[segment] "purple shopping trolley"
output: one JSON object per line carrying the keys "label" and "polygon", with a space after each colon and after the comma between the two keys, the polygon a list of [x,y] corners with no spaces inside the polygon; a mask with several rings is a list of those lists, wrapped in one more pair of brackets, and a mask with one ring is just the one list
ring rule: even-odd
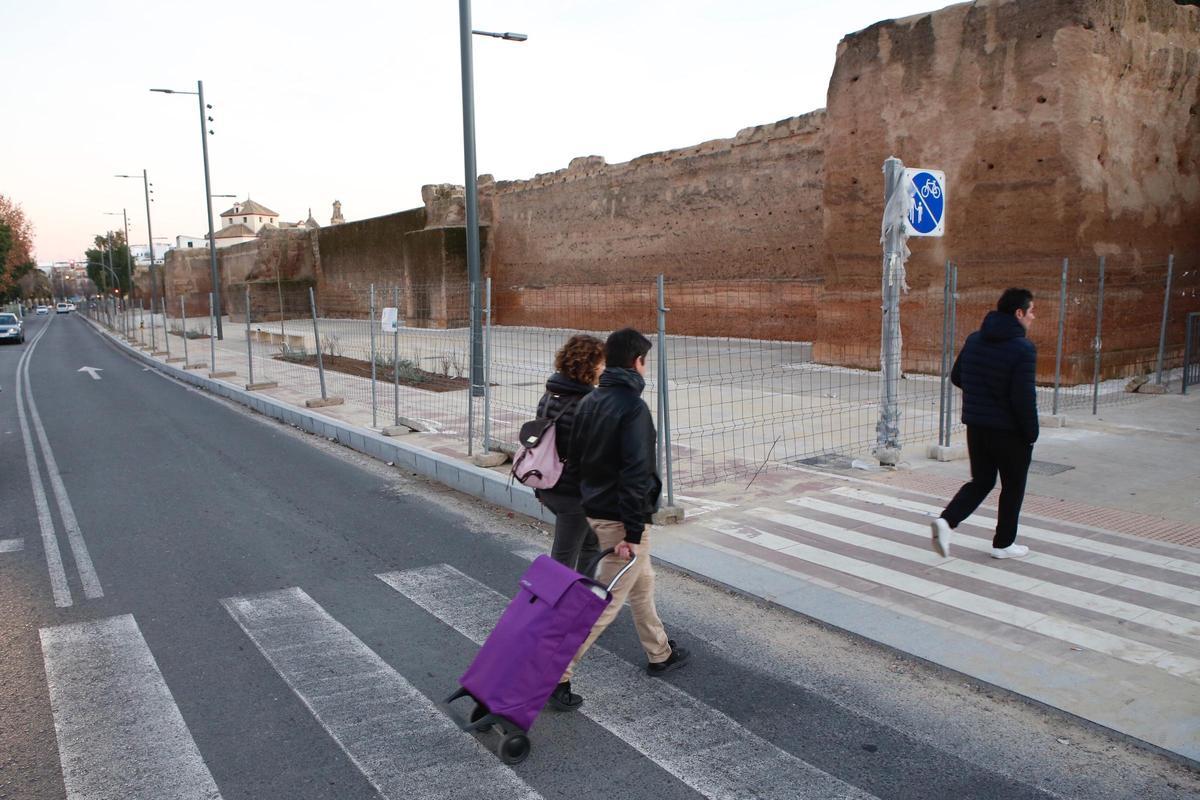
{"label": "purple shopping trolley", "polygon": [[[467,671],[459,678],[460,688],[446,700],[447,704],[466,696],[477,703],[467,719],[456,719],[461,729],[479,731],[493,729],[501,735],[496,752],[505,763],[516,764],[528,757],[531,747],[527,734],[566,668],[611,600],[611,589],[637,559],[629,561],[608,587],[543,555],[536,559],[520,580],[520,590],[507,607]],[[613,552],[611,548],[601,553],[587,570],[590,574],[603,557]]]}

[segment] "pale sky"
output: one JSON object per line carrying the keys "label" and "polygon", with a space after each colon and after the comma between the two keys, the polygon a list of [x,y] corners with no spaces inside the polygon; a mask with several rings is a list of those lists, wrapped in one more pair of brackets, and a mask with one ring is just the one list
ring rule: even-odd
{"label": "pale sky", "polygon": [[[464,183],[457,1],[451,0],[184,3],[175,0],[0,0],[0,110],[0,191],[22,205],[35,226],[38,263],[79,259],[95,234],[120,227],[121,217],[104,214],[129,209],[132,243],[147,241],[142,182],[111,177],[147,169],[154,187],[153,222],[155,238],[207,232],[197,97],[149,93],[152,86],[194,91],[200,78],[214,119],[209,143],[213,194],[249,195],[293,222],[312,213],[324,225],[337,198],[348,221],[418,207],[423,183]],[[735,134],[738,130],[823,108],[838,40],[877,21],[937,9],[943,0],[474,0],[473,28],[527,33],[524,44],[474,36],[478,172],[515,180],[562,168],[575,156],[602,155],[611,163]],[[214,215],[233,202],[216,198]]]}

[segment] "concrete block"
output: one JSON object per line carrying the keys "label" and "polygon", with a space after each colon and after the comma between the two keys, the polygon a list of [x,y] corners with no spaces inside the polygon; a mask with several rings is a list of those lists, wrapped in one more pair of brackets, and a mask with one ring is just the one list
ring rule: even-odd
{"label": "concrete block", "polygon": [[232,377],[236,375],[236,371],[216,371],[214,372],[209,372],[207,377],[214,379],[218,379],[223,378]]}
{"label": "concrete block", "polygon": [[413,433],[413,429],[403,425],[396,425],[394,426],[385,426],[380,432],[385,436],[392,437],[406,435]]}
{"label": "concrete block", "polygon": [[268,381],[266,382],[261,382],[245,384],[245,389],[248,391],[254,391],[273,388],[277,388],[278,382]]}
{"label": "concrete block", "polygon": [[1125,388],[1125,391],[1130,393],[1139,391],[1143,385],[1147,384],[1149,380],[1149,376],[1138,376],[1131,379],[1127,384]]}
{"label": "concrete block", "polygon": [[1147,382],[1138,388],[1137,392],[1141,394],[1161,395],[1166,393],[1166,388],[1159,384],[1155,384]]}
{"label": "concrete block", "polygon": [[896,466],[901,462],[902,456],[902,451],[898,448],[881,448],[874,453],[881,466]]}
{"label": "concrete block", "polygon": [[338,405],[342,405],[345,402],[343,397],[328,397],[324,399],[318,398],[306,400],[305,405],[309,408],[318,408]]}
{"label": "concrete block", "polygon": [[194,362],[184,367],[189,370],[196,369],[207,369],[208,365],[207,362]]}
{"label": "concrete block", "polygon": [[398,417],[399,424],[407,427],[414,431],[423,432],[433,432],[434,428],[427,423],[422,421],[402,416]]}
{"label": "concrete block", "polygon": [[1039,425],[1044,428],[1061,428],[1067,426],[1067,417],[1064,415],[1039,415]]}
{"label": "concrete block", "polygon": [[167,356],[168,352],[164,350],[151,350],[151,355],[156,357],[163,356]]}
{"label": "concrete block", "polygon": [[171,357],[166,359],[166,363],[180,363],[184,362],[184,357]]}
{"label": "concrete block", "polygon": [[652,522],[657,525],[683,524],[686,513],[682,507],[674,506],[664,506],[655,513],[652,518]]}
{"label": "concrete block", "polygon": [[503,453],[507,455],[510,460],[515,457],[518,447],[517,443],[497,441],[493,440],[490,445],[491,450]]}
{"label": "concrete block", "polygon": [[942,462],[946,462],[960,460],[967,458],[967,449],[965,445],[961,444],[946,446],[934,444],[927,445],[927,458]]}
{"label": "concrete block", "polygon": [[472,460],[476,466],[487,467],[497,467],[507,462],[509,457],[506,453],[493,451],[475,453]]}

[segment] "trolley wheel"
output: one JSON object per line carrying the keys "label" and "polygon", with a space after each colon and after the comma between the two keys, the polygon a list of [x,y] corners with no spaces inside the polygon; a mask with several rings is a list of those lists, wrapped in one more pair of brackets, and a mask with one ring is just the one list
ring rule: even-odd
{"label": "trolley wheel", "polygon": [[528,756],[531,750],[531,744],[528,736],[521,732],[513,732],[503,735],[497,746],[497,754],[504,763],[511,764],[517,764],[523,762]]}

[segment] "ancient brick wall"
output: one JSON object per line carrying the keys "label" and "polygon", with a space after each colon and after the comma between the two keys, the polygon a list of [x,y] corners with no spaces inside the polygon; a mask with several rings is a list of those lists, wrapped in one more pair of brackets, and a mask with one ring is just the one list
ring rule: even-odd
{"label": "ancient brick wall", "polygon": [[389,215],[322,228],[316,232],[316,246],[319,253],[317,287],[321,314],[341,318],[366,317],[368,313],[367,299],[370,285],[375,283],[379,292],[401,283],[404,273],[403,251],[405,234],[425,228],[426,215],[423,207]]}

